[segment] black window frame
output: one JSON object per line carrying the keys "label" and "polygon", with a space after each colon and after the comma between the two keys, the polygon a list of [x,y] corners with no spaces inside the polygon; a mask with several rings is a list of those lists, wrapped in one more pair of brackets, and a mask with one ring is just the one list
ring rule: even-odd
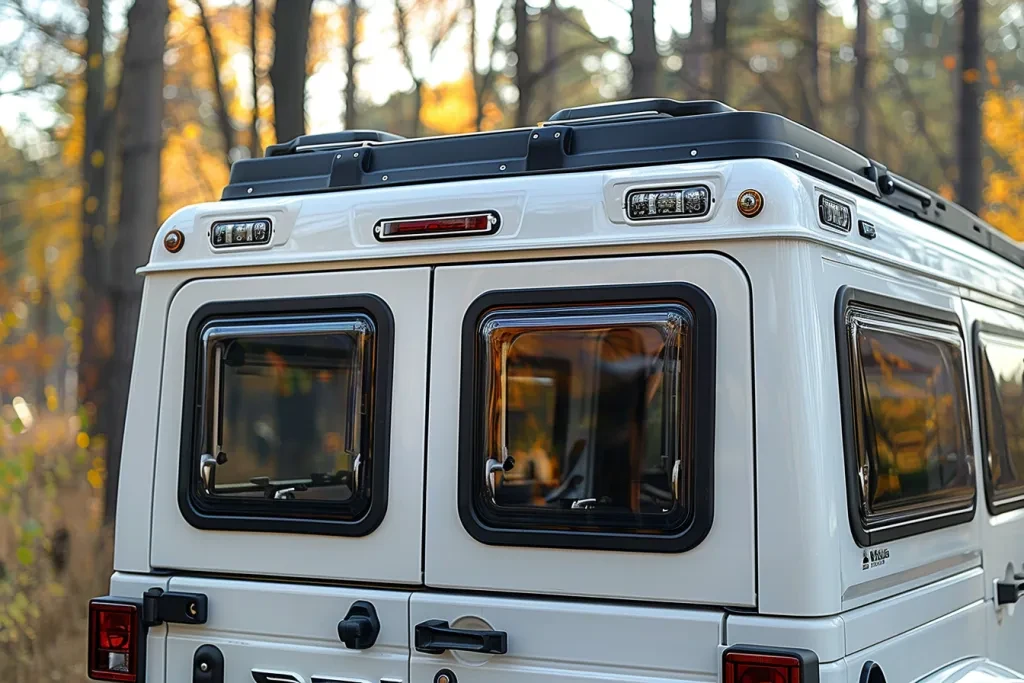
{"label": "black window frame", "polygon": [[[309,534],[360,537],[372,533],[384,519],[387,507],[394,350],[394,315],[382,299],[371,293],[334,296],[211,302],[200,307],[192,316],[186,330],[185,367],[178,477],[178,507],[184,519],[196,529]],[[202,339],[203,329],[212,321],[252,320],[254,324],[285,316],[297,318],[302,322],[315,323],[336,315],[366,315],[376,327],[372,384],[374,393],[373,413],[368,419],[373,447],[370,459],[370,501],[366,512],[356,520],[324,514],[325,502],[288,501],[288,514],[267,506],[267,514],[247,512],[241,501],[218,501],[214,504],[197,499],[196,490],[199,480],[198,465],[204,446],[202,425],[206,415],[198,393],[204,391],[204,353]]]}
{"label": "black window frame", "polygon": [[[680,553],[698,546],[712,529],[714,511],[714,449],[717,358],[717,317],[714,305],[708,294],[692,283],[669,283],[528,289],[493,290],[482,294],[469,305],[463,319],[462,332],[457,486],[458,510],[463,527],[476,540],[489,545],[564,549]],[[478,489],[482,486],[484,461],[479,451],[485,406],[479,399],[482,393],[486,360],[480,352],[477,338],[480,320],[495,308],[527,308],[536,306],[649,304],[666,302],[683,304],[691,311],[694,320],[690,366],[692,414],[683,418],[691,420],[693,484],[688,494],[692,497],[692,515],[687,525],[674,534],[649,534],[609,531],[552,530],[511,524],[493,525],[486,522],[480,511]]]}
{"label": "black window frame", "polygon": [[903,318],[911,325],[919,322],[955,326],[961,340],[963,372],[963,409],[967,426],[964,445],[970,449],[971,473],[976,471],[976,456],[973,443],[974,427],[967,370],[970,359],[970,353],[959,317],[951,310],[928,306],[847,286],[839,288],[835,302],[835,331],[844,458],[845,462],[848,515],[853,536],[859,546],[867,547],[969,522],[974,518],[977,507],[977,476],[971,478],[971,498],[961,509],[939,512],[928,510],[917,516],[905,517],[895,524],[882,521],[867,525],[862,515],[863,500],[859,477],[858,441],[856,423],[858,416],[856,401],[860,400],[860,393],[853,387],[855,367],[845,317],[851,304],[862,309],[871,309]]}
{"label": "black window frame", "polygon": [[979,320],[974,323],[972,331],[975,367],[975,384],[979,410],[980,440],[982,469],[987,509],[992,517],[1001,514],[1024,507],[1024,495],[1021,490],[1001,498],[992,483],[991,469],[988,456],[989,441],[988,424],[988,412],[991,408],[985,379],[982,375],[988,371],[988,364],[981,336],[985,334],[1003,338],[1009,341],[1024,344],[1024,331],[997,325],[985,321]]}

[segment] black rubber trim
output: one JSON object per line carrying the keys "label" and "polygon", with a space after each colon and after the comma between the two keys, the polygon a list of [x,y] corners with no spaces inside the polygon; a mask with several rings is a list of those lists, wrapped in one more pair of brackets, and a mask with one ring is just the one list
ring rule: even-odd
{"label": "black rubber trim", "polygon": [[770,647],[740,644],[727,647],[722,654],[722,663],[721,680],[725,680],[726,659],[728,655],[735,654],[789,656],[800,661],[800,683],[819,683],[820,676],[819,659],[814,651],[808,649],[784,647]]}
{"label": "black rubber trim", "polygon": [[[387,504],[394,349],[394,319],[392,311],[383,300],[371,293],[340,296],[213,302],[200,307],[191,317],[186,333],[185,379],[178,484],[178,505],[182,515],[194,527],[200,529],[333,535],[358,537],[368,535],[380,525],[386,513]],[[319,314],[367,314],[375,324],[374,403],[371,430],[363,430],[372,440],[370,499],[368,508],[357,519],[346,518],[347,503],[308,501],[289,501],[286,515],[276,508],[247,512],[265,501],[198,501],[193,485],[198,479],[196,468],[202,447],[198,390],[201,385],[200,334],[203,326],[212,318],[231,317],[258,319],[268,315],[302,315],[304,320],[315,321]]]}
{"label": "black rubber trim", "polygon": [[864,663],[859,679],[859,683],[886,683],[886,679],[882,668],[875,662],[869,660]]}
{"label": "black rubber trim", "polygon": [[1024,495],[1024,490],[1019,489],[1002,495],[1004,500],[1000,500],[1000,495],[995,489],[991,475],[991,468],[987,457],[989,436],[987,426],[988,421],[986,416],[990,408],[988,395],[985,390],[982,374],[988,371],[988,364],[985,358],[984,349],[980,336],[985,333],[1024,343],[1024,331],[1003,327],[979,320],[974,323],[972,332],[975,366],[975,391],[978,399],[981,449],[980,458],[982,462],[986,504],[989,513],[993,516],[1024,507],[1024,499],[1013,501],[1005,500],[1006,496],[1014,497]]}
{"label": "black rubber trim", "polygon": [[[489,545],[646,552],[679,553],[696,547],[709,533],[713,523],[714,452],[716,381],[717,318],[713,302],[703,290],[689,283],[649,284],[509,290],[486,292],[469,305],[463,321],[460,394],[458,477],[458,510],[463,526],[474,539]],[[679,302],[691,310],[695,321],[691,355],[691,403],[693,475],[693,509],[686,525],[674,533],[654,534],[605,531],[564,531],[509,524],[490,524],[477,492],[483,480],[483,461],[478,452],[483,407],[478,399],[482,383],[482,362],[476,340],[479,320],[488,312],[497,307],[598,304],[651,303]]]}
{"label": "black rubber trim", "polygon": [[[854,404],[856,397],[852,384],[853,367],[847,338],[845,321],[846,311],[851,303],[897,314],[913,320],[931,321],[955,325],[963,339],[963,333],[959,318],[953,311],[922,305],[851,287],[845,286],[838,289],[835,305],[835,330],[840,396],[848,510],[851,531],[859,546],[867,547],[971,521],[974,517],[977,506],[977,487],[975,483],[969,508],[955,514],[944,513],[940,518],[930,513],[918,520],[904,523],[896,527],[873,529],[867,528],[861,515],[861,492],[858,484],[857,451]],[[964,364],[969,361],[965,352]],[[973,428],[970,418],[967,423]]]}

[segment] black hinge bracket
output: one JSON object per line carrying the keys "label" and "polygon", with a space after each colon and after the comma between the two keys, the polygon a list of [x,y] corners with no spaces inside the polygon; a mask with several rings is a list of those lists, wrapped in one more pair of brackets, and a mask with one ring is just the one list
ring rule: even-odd
{"label": "black hinge bracket", "polygon": [[1019,573],[1014,575],[1014,581],[996,581],[996,602],[997,606],[1007,605],[1016,603],[1024,592],[1024,574]]}
{"label": "black hinge bracket", "polygon": [[143,594],[142,605],[142,622],[147,628],[165,623],[188,624],[205,624],[208,616],[208,602],[206,594],[197,593],[167,592],[155,587],[148,590]]}
{"label": "black hinge bracket", "polygon": [[541,171],[562,169],[566,166],[572,129],[568,126],[559,126],[550,125],[534,128],[529,137],[526,162],[527,171]]}
{"label": "black hinge bracket", "polygon": [[373,151],[371,146],[345,148],[337,151],[332,162],[329,184],[329,188],[352,188],[361,186],[365,174],[369,171]]}

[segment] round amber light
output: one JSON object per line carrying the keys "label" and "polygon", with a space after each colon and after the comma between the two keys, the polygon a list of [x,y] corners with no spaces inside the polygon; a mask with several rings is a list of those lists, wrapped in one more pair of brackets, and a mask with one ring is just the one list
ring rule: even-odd
{"label": "round amber light", "polygon": [[184,243],[184,235],[178,230],[172,230],[165,236],[163,241],[165,247],[169,252],[174,253],[179,252]]}
{"label": "round amber light", "polygon": [[752,218],[758,215],[764,207],[764,199],[760,192],[751,188],[740,193],[737,199],[737,207],[742,216]]}

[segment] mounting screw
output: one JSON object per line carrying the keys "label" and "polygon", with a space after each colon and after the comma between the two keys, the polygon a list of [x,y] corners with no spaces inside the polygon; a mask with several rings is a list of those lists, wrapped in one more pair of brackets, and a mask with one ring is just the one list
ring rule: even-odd
{"label": "mounting screw", "polygon": [[554,138],[560,138],[561,133],[556,132],[554,135]]}
{"label": "mounting screw", "polygon": [[499,170],[504,171],[505,171],[507,167],[505,166],[507,165],[503,164],[499,167]]}
{"label": "mounting screw", "polygon": [[388,179],[388,175],[383,175],[382,177],[382,181],[387,181]]}
{"label": "mounting screw", "polygon": [[205,672],[209,671],[209,665],[205,662],[201,662],[199,666],[200,671]]}
{"label": "mounting screw", "polygon": [[184,236],[180,231],[175,229],[168,232],[163,241],[166,250],[171,253],[177,253],[182,247],[184,243]]}
{"label": "mounting screw", "polygon": [[538,133],[534,133],[532,136],[533,139],[537,139],[539,138],[539,134]]}
{"label": "mounting screw", "polygon": [[342,157],[342,155],[341,154],[337,154],[336,157],[336,159],[341,159]]}
{"label": "mounting screw", "polygon": [[752,218],[758,215],[764,207],[764,199],[760,192],[751,188],[740,193],[737,199],[737,207],[742,216]]}
{"label": "mounting screw", "polygon": [[690,156],[693,157],[697,156],[698,153],[696,149],[694,149],[690,151]]}
{"label": "mounting screw", "polygon": [[251,194],[253,192],[253,188],[252,187],[248,187],[250,188],[247,188],[247,194]]}
{"label": "mounting screw", "polygon": [[353,154],[353,158],[357,158],[359,157],[359,153],[358,152],[354,152]]}

